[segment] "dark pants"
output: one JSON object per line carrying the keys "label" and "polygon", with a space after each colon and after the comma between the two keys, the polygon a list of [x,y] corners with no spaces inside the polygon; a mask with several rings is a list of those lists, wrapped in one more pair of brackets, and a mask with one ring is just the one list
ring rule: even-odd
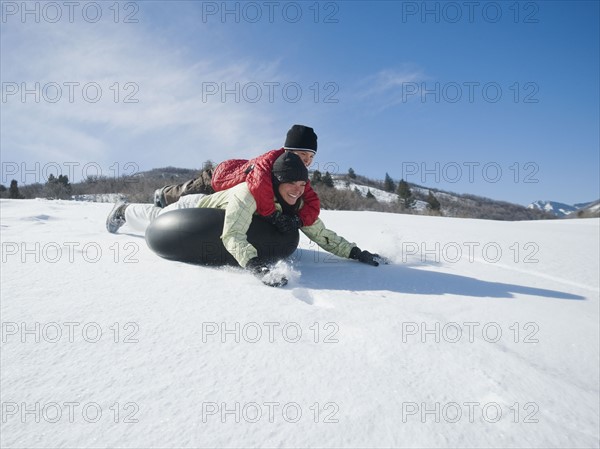
{"label": "dark pants", "polygon": [[[178,201],[180,197],[191,194],[213,194],[215,192],[211,185],[212,173],[212,169],[206,169],[199,173],[199,176],[193,179],[177,185],[168,185],[162,188],[162,194],[164,197],[164,202],[163,207],[169,205]],[[161,199],[161,203],[163,203],[162,198]]]}

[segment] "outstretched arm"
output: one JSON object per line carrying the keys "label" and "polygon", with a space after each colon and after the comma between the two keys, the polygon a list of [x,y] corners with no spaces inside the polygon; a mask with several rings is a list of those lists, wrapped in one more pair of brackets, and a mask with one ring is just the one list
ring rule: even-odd
{"label": "outstretched arm", "polygon": [[379,256],[363,250],[357,247],[355,243],[351,243],[331,230],[327,229],[321,219],[318,218],[312,226],[306,226],[301,229],[307,237],[316,243],[322,248],[340,257],[348,258],[377,267],[379,264],[377,260]]}

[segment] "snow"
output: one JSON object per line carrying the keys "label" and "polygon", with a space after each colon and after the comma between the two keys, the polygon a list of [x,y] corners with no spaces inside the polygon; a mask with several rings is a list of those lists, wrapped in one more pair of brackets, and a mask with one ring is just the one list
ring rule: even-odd
{"label": "snow", "polygon": [[398,195],[395,193],[389,192],[379,189],[343,180],[334,180],[334,188],[341,190],[353,190],[357,189],[364,198],[369,190],[378,202],[385,202],[389,203],[398,201]]}
{"label": "snow", "polygon": [[553,214],[557,216],[562,217],[569,215],[579,209],[575,206],[566,204],[552,201],[545,201],[539,200],[532,203],[527,206],[530,209],[536,209],[544,211]]}
{"label": "snow", "polygon": [[[365,197],[370,190],[371,193],[378,202],[389,203],[397,202],[399,197],[397,193],[389,192],[373,187],[371,187],[344,180],[334,180],[334,187],[339,190],[358,190],[361,196]],[[427,209],[427,203],[420,200],[416,200],[413,209],[417,211],[423,211]]]}
{"label": "snow", "polygon": [[126,195],[120,194],[109,193],[109,194],[106,193],[102,194],[88,194],[74,195],[70,198],[76,201],[86,201],[95,202],[108,203],[107,202],[112,204],[118,201],[126,200]]}
{"label": "snow", "polygon": [[34,200],[1,200],[2,272],[1,447],[64,447],[179,448],[190,447],[599,447],[599,220],[504,222],[362,212],[323,211],[322,216],[328,226],[364,248],[389,257],[394,263],[376,268],[337,258],[318,250],[304,238],[292,261],[278,267],[291,277],[287,288],[268,288],[240,269],[199,267],[160,259],[147,248],[143,236],[124,226],[118,235],[107,234],[103,224],[112,205],[86,202]]}

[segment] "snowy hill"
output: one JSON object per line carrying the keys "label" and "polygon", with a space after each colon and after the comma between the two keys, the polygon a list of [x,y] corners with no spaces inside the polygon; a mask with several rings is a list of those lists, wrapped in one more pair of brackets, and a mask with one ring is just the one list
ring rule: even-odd
{"label": "snowy hill", "polygon": [[[428,209],[427,199],[430,192],[434,194],[435,198],[439,201],[442,215],[449,217],[474,218],[500,220],[532,220],[553,218],[554,216],[538,209],[533,209],[507,202],[494,200],[469,194],[459,194],[408,183],[415,201],[412,210],[418,213],[427,213]],[[336,201],[335,194],[332,202],[331,194],[326,190],[313,186],[317,189],[325,208],[347,210],[373,210],[397,213],[406,213],[403,209],[398,206],[398,194],[382,190],[383,183],[359,176],[355,179],[351,179],[344,175],[333,176],[335,190],[358,193],[364,199],[368,192],[375,198],[376,204],[354,203],[346,196]],[[333,203],[334,207],[330,207]]]}
{"label": "snowy hill", "polygon": [[239,269],[199,267],[160,259],[146,247],[143,235],[124,226],[118,235],[108,234],[103,226],[110,204],[66,201],[1,200],[2,271],[1,288],[2,344],[0,374],[2,389],[1,447],[137,447],[186,448],[231,447],[470,447],[546,448],[599,446],[599,272],[600,219],[505,222],[364,212],[322,211],[325,224],[366,249],[388,256],[394,263],[376,268],[327,255],[303,238],[293,260],[280,268],[287,271],[291,284],[281,289],[267,287]]}
{"label": "snowy hill", "polygon": [[600,200],[596,200],[596,201],[580,203],[573,204],[576,209],[581,209],[588,208],[592,206],[597,205],[600,203]]}
{"label": "snowy hill", "polygon": [[[369,191],[377,201],[385,203],[393,203],[398,202],[398,195],[395,193],[387,192],[381,189],[376,188],[353,182],[347,181],[340,179],[334,179],[334,188],[341,190],[347,190],[358,191],[364,198]],[[424,211],[427,207],[427,203],[420,200],[416,200],[414,209],[417,211]]]}
{"label": "snowy hill", "polygon": [[563,217],[570,214],[578,209],[576,206],[552,201],[548,201],[538,200],[526,206],[531,209],[536,209],[545,211],[553,214],[559,217]]}
{"label": "snowy hill", "polygon": [[387,192],[383,190],[373,187],[371,187],[353,182],[347,181],[340,179],[334,179],[334,188],[342,190],[357,190],[362,196],[366,196],[367,192],[371,192],[377,201],[390,203],[398,201],[398,195],[395,193]]}
{"label": "snowy hill", "polygon": [[579,218],[594,218],[592,217],[600,218],[600,200],[594,202],[586,204],[578,205],[579,206],[577,211],[570,215]]}
{"label": "snowy hill", "polygon": [[[70,198],[80,201],[113,202],[119,198],[125,198],[131,202],[151,202],[155,190],[167,184],[177,184],[196,176],[199,170],[173,167],[165,167],[122,176],[118,178],[104,177],[92,177],[84,181],[72,184],[69,190],[61,195],[54,191],[49,191],[44,184],[36,183],[20,187],[20,192],[26,199],[41,198]],[[412,212],[426,213],[428,195],[431,190],[440,203],[442,215],[451,217],[478,218],[500,220],[530,220],[554,218],[551,214],[545,212],[538,208],[526,208],[520,205],[490,199],[470,194],[462,194],[443,191],[414,184],[409,184],[415,199]],[[334,187],[340,194],[320,190],[319,194],[325,209],[340,210],[369,210],[398,213],[407,212],[398,205],[398,195],[383,190],[384,182],[372,180],[358,175],[352,180],[346,175],[333,175]],[[358,199],[365,199],[368,191],[372,194],[376,201],[352,201]],[[8,193],[0,193],[0,198],[8,198]],[[319,186],[313,185],[319,191]]]}
{"label": "snowy hill", "polygon": [[575,212],[586,211],[592,214],[592,217],[595,212],[594,206],[597,210],[598,201],[584,203],[580,203],[572,205],[551,201],[546,201],[538,200],[528,205],[528,208],[542,210],[552,214],[558,217],[564,217],[572,215]]}

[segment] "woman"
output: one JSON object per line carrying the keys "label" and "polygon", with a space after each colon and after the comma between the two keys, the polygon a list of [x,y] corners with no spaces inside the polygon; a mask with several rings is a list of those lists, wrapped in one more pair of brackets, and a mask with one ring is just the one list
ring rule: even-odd
{"label": "woman", "polygon": [[[221,237],[224,246],[233,256],[240,266],[250,270],[266,284],[273,286],[281,286],[287,283],[286,278],[273,279],[268,265],[258,257],[256,249],[248,242],[246,234],[254,215],[257,211],[257,203],[245,181],[229,189],[209,195],[184,195],[179,201],[165,208],[147,204],[131,204],[117,203],[107,218],[107,229],[114,234],[126,222],[135,229],[144,230],[152,220],[161,214],[179,208],[196,207],[225,209],[225,216],[223,230]],[[303,206],[303,194],[308,181],[308,170],[298,155],[286,151],[273,163],[272,178],[276,208],[283,215],[296,215]],[[359,249],[355,244],[348,241],[331,230],[327,229],[321,219],[317,218],[312,225],[299,228],[303,233],[322,248],[340,257],[349,258],[377,267],[379,256]]]}
{"label": "woman", "polygon": [[291,127],[287,134],[284,146],[280,149],[271,151],[250,160],[233,159],[222,162],[214,169],[204,169],[197,178],[178,185],[168,185],[163,187],[155,192],[155,206],[165,207],[177,201],[184,196],[191,194],[210,194],[231,188],[240,183],[247,182],[249,188],[257,203],[257,214],[262,216],[282,233],[300,228],[306,225],[313,225],[320,212],[320,200],[308,182],[303,199],[304,204],[298,214],[293,216],[281,214],[276,208],[273,200],[274,196],[273,186],[271,181],[273,164],[280,155],[287,151],[297,154],[302,160],[305,166],[309,167],[312,163],[317,151],[317,136],[312,127],[296,124]]}

